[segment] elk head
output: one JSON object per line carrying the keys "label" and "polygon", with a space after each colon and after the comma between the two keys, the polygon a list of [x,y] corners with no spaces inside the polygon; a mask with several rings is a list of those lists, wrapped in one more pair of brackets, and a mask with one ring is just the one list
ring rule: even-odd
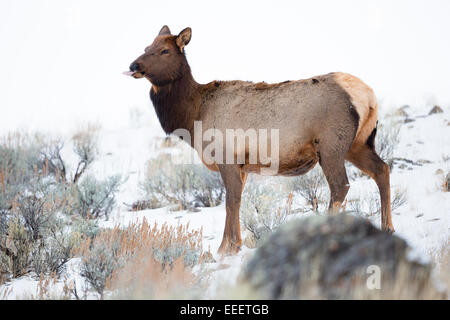
{"label": "elk head", "polygon": [[152,84],[160,87],[168,84],[182,77],[189,67],[184,52],[184,48],[189,42],[191,38],[191,28],[186,28],[176,36],[172,35],[168,27],[164,26],[156,37],[151,45],[145,48],[145,52],[134,61],[129,67],[130,71],[123,73],[137,79],[144,77],[149,80]]}

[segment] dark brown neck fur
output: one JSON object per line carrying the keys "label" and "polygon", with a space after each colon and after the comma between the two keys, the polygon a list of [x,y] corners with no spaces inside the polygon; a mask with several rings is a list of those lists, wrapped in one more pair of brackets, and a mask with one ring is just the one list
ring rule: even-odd
{"label": "dark brown neck fur", "polygon": [[176,129],[185,129],[192,131],[193,129],[194,121],[197,120],[199,107],[197,102],[200,94],[198,89],[200,85],[195,82],[192,76],[189,65],[186,64],[182,73],[176,80],[162,86],[152,86],[150,93],[150,97],[161,125],[163,129],[167,134],[171,134]]}

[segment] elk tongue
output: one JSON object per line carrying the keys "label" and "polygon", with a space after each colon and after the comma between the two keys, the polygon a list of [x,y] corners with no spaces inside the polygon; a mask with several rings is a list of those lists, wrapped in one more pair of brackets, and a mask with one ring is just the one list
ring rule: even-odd
{"label": "elk tongue", "polygon": [[126,71],[121,74],[123,74],[127,76],[131,76],[135,73],[131,71]]}

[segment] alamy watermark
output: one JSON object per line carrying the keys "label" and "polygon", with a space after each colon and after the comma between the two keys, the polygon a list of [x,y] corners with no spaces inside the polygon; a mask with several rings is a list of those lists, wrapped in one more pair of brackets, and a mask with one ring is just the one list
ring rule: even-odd
{"label": "alamy watermark", "polygon": [[370,265],[369,267],[368,265],[366,272],[370,275],[367,279],[366,281],[366,285],[369,290],[380,290],[381,288],[381,268],[377,265]]}
{"label": "alamy watermark", "polygon": [[240,128],[234,129],[225,129],[225,131],[215,128],[209,128],[203,131],[203,125],[201,121],[194,121],[194,140],[192,141],[191,133],[185,129],[177,129],[172,134],[179,137],[192,146],[201,158],[196,157],[192,154],[188,155],[172,155],[172,161],[176,164],[185,164],[200,163],[204,162],[206,165],[221,164],[231,164],[256,165],[260,167],[260,173],[263,175],[273,175],[277,173],[279,168],[279,129],[258,129],[250,128],[246,130]]}

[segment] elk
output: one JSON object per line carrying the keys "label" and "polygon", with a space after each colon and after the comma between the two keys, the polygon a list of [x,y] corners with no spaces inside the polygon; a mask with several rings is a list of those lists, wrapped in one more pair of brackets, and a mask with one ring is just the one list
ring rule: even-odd
{"label": "elk", "polygon": [[[328,182],[330,193],[329,213],[338,213],[349,189],[349,185],[344,162],[349,161],[373,179],[378,187],[381,200],[381,228],[390,233],[394,232],[391,217],[390,188],[390,168],[376,153],[374,144],[377,128],[378,105],[373,90],[358,78],[349,74],[337,72],[302,80],[289,81],[273,84],[238,81],[215,81],[205,84],[199,84],[193,78],[185,53],[185,47],[191,40],[192,28],[186,28],[177,35],[172,35],[168,27],[164,26],[152,43],[130,66],[126,74],[136,78],[146,78],[151,84],[150,97],[161,125],[166,134],[171,134],[181,127],[194,135],[194,122],[201,121],[203,131],[212,128],[224,131],[228,129],[275,128],[279,130],[278,153],[278,169],[275,175],[294,176],[305,174],[319,163]],[[239,212],[242,192],[249,173],[261,174],[266,165],[257,159],[257,163],[248,163],[249,146],[232,151],[235,156],[244,156],[244,163],[212,163],[205,161],[202,154],[194,144],[190,143],[210,170],[219,171],[226,189],[226,218],[223,238],[218,252],[222,254],[233,254],[239,251],[242,243],[240,229]],[[233,147],[227,142],[219,152],[225,152]],[[269,141],[269,150],[276,141]]]}

